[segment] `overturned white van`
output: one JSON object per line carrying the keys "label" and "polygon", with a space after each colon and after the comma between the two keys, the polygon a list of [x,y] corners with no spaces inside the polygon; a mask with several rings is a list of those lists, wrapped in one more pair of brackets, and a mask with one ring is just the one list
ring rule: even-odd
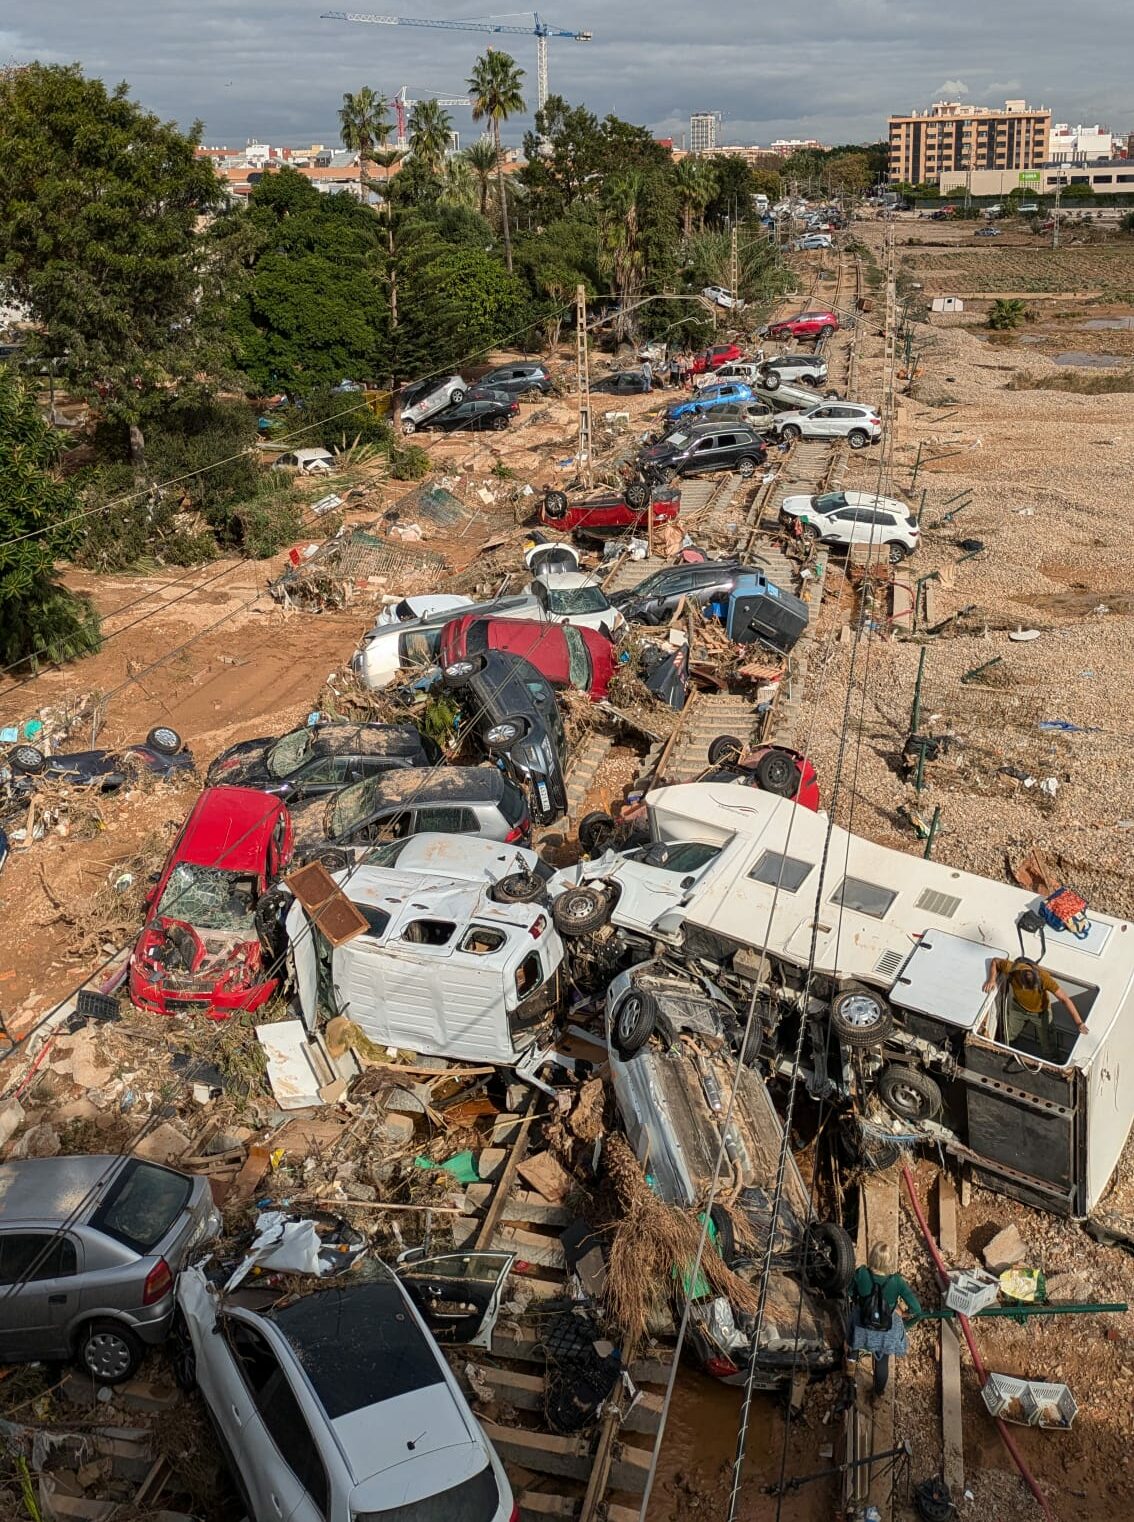
{"label": "overturned white van", "polygon": [[[1043,926],[1037,895],[854,836],[788,799],[731,783],[671,786],[648,795],[652,833],[660,841],[695,841],[720,847],[712,868],[670,917],[688,958],[704,958],[755,989],[764,1019],[765,1050],[780,1073],[789,1073],[800,1040],[811,1093],[857,1103],[876,1095],[889,1111],[891,1129],[938,1144],[969,1162],[984,1183],[1049,1210],[1078,1217],[1091,1212],[1106,1188],[1131,1129],[1134,1112],[1134,924],[1092,910],[1082,937]],[[993,961],[1021,955],[1039,962],[1059,983],[1088,1029],[1080,1033],[1061,1004],[1053,1004],[1055,1049],[1047,1056],[1003,1036],[999,995],[984,991]]]}
{"label": "overturned white van", "polygon": [[496,902],[489,887],[465,881],[440,881],[404,872],[366,866],[334,876],[370,928],[334,948],[296,900],[286,918],[293,975],[304,1022],[313,1033],[321,1016],[345,1015],[374,1043],[427,1055],[523,1068],[538,1062],[562,1001],[564,947],[546,909],[539,904]]}

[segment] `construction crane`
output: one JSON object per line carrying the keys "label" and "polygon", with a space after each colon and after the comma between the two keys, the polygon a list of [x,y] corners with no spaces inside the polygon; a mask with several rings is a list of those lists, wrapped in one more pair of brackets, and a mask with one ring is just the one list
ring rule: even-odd
{"label": "construction crane", "polygon": [[388,16],[334,11],[323,13],[321,18],[364,24],[418,27],[472,31],[484,33],[535,35],[537,42],[537,107],[542,110],[548,96],[548,75],[547,44],[549,37],[561,37],[583,42],[593,40],[591,31],[571,31],[552,27],[541,19],[537,13],[531,13],[535,26],[503,25],[489,19],[481,21],[468,21]]}
{"label": "construction crane", "polygon": [[[403,150],[407,147],[407,121],[409,113],[419,101],[408,96],[408,89],[413,88],[422,88],[403,85],[390,102],[395,112],[397,123],[396,147]],[[460,106],[468,109],[471,103],[468,94],[458,97],[448,97],[428,91],[423,93],[423,97],[432,100],[443,106]]]}

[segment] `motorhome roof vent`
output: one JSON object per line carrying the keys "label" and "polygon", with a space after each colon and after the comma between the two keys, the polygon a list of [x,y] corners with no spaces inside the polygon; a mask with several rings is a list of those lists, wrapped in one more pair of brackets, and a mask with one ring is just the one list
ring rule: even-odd
{"label": "motorhome roof vent", "polygon": [[961,905],[961,899],[933,889],[925,888],[915,901],[916,907],[938,916],[952,918]]}
{"label": "motorhome roof vent", "polygon": [[893,977],[901,966],[904,959],[904,953],[890,948],[882,953],[874,965],[873,971],[881,977],[888,978]]}

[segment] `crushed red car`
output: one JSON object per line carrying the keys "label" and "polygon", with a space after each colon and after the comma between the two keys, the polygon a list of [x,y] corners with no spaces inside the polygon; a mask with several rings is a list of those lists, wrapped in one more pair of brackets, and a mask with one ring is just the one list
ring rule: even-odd
{"label": "crushed red car", "polygon": [[622,492],[610,491],[571,501],[564,492],[554,490],[545,493],[540,515],[542,524],[560,531],[574,533],[584,538],[604,539],[647,528],[652,497],[652,514],[655,525],[677,518],[680,508],[680,490],[672,484],[654,486],[653,490],[640,480],[632,480]]}
{"label": "crushed red car", "polygon": [[595,702],[605,695],[618,661],[612,642],[603,634],[588,628],[537,620],[506,620],[465,615],[448,623],[442,630],[439,663],[444,673],[466,678],[490,650],[499,650],[523,657],[554,687],[584,690]]}
{"label": "crushed red car", "polygon": [[144,927],[130,959],[129,996],[139,1008],[166,1014],[199,1013],[216,1020],[263,1006],[279,986],[281,969],[275,965],[271,931],[261,900],[289,862],[292,849],[292,828],[287,808],[279,798],[251,789],[221,786],[204,790],[185,822],[148,901]]}
{"label": "crushed red car", "polygon": [[807,757],[787,747],[767,744],[748,751],[742,741],[733,736],[723,735],[713,740],[709,747],[707,757],[710,769],[700,780],[705,781],[736,781],[790,798],[803,807],[818,812],[821,806],[818,779],[813,765]]}
{"label": "crushed red car", "polygon": [[694,375],[716,370],[722,365],[743,358],[743,350],[735,342],[724,345],[715,346],[694,356],[691,369]]}
{"label": "crushed red car", "polygon": [[767,330],[767,335],[772,338],[793,337],[791,338],[826,337],[839,329],[840,321],[837,313],[829,309],[803,311],[784,320],[770,324]]}

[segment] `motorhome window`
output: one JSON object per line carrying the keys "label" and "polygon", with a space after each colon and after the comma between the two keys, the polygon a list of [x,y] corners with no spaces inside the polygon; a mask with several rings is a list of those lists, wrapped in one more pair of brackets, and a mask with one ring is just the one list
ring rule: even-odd
{"label": "motorhome window", "polygon": [[377,938],[382,937],[390,922],[390,914],[381,909],[364,903],[359,903],[354,905],[367,921],[368,929],[364,934],[370,937]]}
{"label": "motorhome window", "polygon": [[543,970],[538,952],[532,951],[523,961],[517,969],[515,975],[515,980],[517,992],[521,998],[526,997],[543,982]]}
{"label": "motorhome window", "polygon": [[812,864],[803,860],[788,857],[779,852],[765,851],[748,875],[750,879],[778,888],[785,892],[794,893],[800,889],[812,870]]}
{"label": "motorhome window", "polygon": [[501,949],[506,944],[506,937],[504,933],[493,927],[473,925],[466,933],[459,946],[458,950],[478,955],[486,955]]}
{"label": "motorhome window", "polygon": [[456,923],[433,919],[417,919],[408,924],[400,937],[404,941],[420,945],[444,946],[452,939],[456,929]]}
{"label": "motorhome window", "polygon": [[830,902],[874,918],[883,918],[897,897],[897,891],[848,876],[831,896]]}

